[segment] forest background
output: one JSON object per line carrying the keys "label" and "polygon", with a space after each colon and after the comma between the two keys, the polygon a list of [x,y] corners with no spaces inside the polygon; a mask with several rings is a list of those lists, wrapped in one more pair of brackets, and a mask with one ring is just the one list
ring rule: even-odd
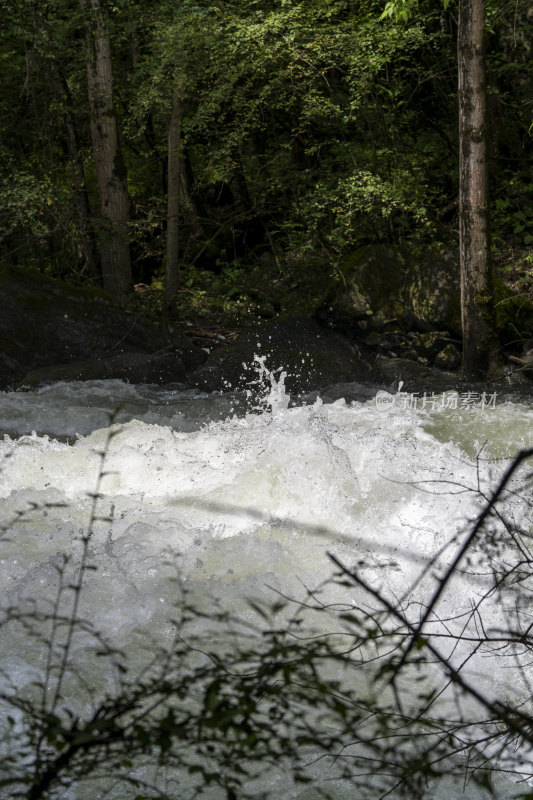
{"label": "forest background", "polygon": [[[230,0],[223,2],[101,0],[0,0],[3,21],[0,30],[0,257],[12,265],[31,267],[54,277],[102,287],[122,304],[183,317],[192,314],[238,318],[317,309],[331,280],[342,284],[344,263],[359,246],[376,243],[457,246],[458,185],[457,10],[453,3],[419,2],[408,19],[383,18],[383,0]],[[57,607],[44,620],[52,629],[48,653],[59,657],[39,687],[43,699],[58,674],[52,699],[33,706],[23,695],[1,698],[26,716],[27,724],[15,763],[32,767],[13,780],[25,797],[39,798],[64,781],[92,776],[96,768],[122,770],[135,791],[141,783],[127,772],[136,758],[198,774],[206,787],[217,781],[230,800],[242,794],[246,758],[267,767],[283,758],[299,765],[302,747],[317,746],[315,730],[301,709],[321,698],[339,730],[319,746],[340,752],[358,731],[365,759],[373,753],[371,782],[380,771],[414,797],[424,795],[426,778],[448,773],[448,756],[468,754],[465,771],[491,790],[491,775],[498,770],[531,777],[519,746],[533,746],[530,712],[482,697],[422,631],[440,593],[517,468],[532,452],[521,452],[483,508],[457,558],[416,623],[344,565],[334,560],[339,586],[364,588],[375,607],[344,617],[354,641],[345,657],[326,640],[312,639],[304,651],[292,635],[300,623],[297,613],[287,631],[273,625],[230,661],[235,673],[212,661],[191,671],[182,632],[195,614],[185,603],[173,650],[154,653],[154,669],[137,682],[112,646],[103,653],[121,676],[115,696],[105,697],[89,719],[67,719],[57,715],[73,637],[94,522],[109,522],[97,509],[107,447],[115,433],[109,428],[88,529],[81,539],[83,554],[74,584],[66,580],[66,560],[59,565],[58,603],[65,592],[74,591],[74,611],[66,621],[67,637],[56,645]],[[493,263],[520,292],[533,287],[533,91],[533,11],[529,0],[489,0],[486,12]],[[344,695],[314,672],[314,665],[330,659],[351,664],[357,647],[362,664],[373,662],[376,637],[383,639],[386,658],[379,671],[397,675],[405,662],[416,670],[425,658],[437,660],[448,682],[479,702],[487,718],[475,726],[463,710],[452,721],[433,717],[433,703],[441,691],[420,690],[420,707],[407,715],[387,697],[376,708]],[[514,594],[531,575],[528,536],[503,520],[502,525],[516,546],[518,562],[494,569],[500,541],[489,528],[486,551],[493,584],[483,599],[510,587],[510,623],[497,641],[498,651],[531,662],[530,595],[514,605]],[[179,701],[190,696],[191,681],[198,687],[198,704],[182,718]],[[481,626],[472,647],[496,646]],[[31,609],[28,619],[43,640],[43,620]],[[224,769],[211,770],[201,758],[214,752]],[[275,603],[258,614],[270,621],[282,609]],[[399,730],[413,747],[403,756]],[[11,618],[29,625],[24,609]],[[210,618],[227,623],[226,615],[214,611]],[[480,602],[469,619],[477,626]]]}
{"label": "forest background", "polygon": [[[434,0],[419,3],[408,20],[383,18],[382,0],[230,0],[226,2],[107,0],[2,0],[0,119],[0,257],[12,264],[21,264],[73,282],[102,285],[116,300],[175,315],[270,316],[278,312],[316,309],[332,280],[342,282],[343,263],[356,248],[373,242],[456,245],[458,204],[457,8]],[[493,262],[520,291],[531,289],[533,223],[533,11],[528,0],[490,0],[486,13],[486,51]]]}

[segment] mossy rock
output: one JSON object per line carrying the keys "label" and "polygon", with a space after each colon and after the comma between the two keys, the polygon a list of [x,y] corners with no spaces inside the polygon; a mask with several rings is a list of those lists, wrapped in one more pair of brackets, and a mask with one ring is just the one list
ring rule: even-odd
{"label": "mossy rock", "polygon": [[422,249],[405,246],[383,245],[368,245],[358,250],[346,261],[341,270],[344,285],[339,284],[319,313],[319,317],[335,328],[349,335],[359,335],[364,331],[382,331],[392,327],[401,331],[417,330],[422,332],[436,329],[459,335],[461,328],[459,266],[458,253],[442,250],[435,247]]}
{"label": "mossy rock", "polygon": [[447,371],[455,371],[461,366],[462,356],[461,352],[452,344],[448,343],[436,356],[434,360],[434,366],[439,369]]}

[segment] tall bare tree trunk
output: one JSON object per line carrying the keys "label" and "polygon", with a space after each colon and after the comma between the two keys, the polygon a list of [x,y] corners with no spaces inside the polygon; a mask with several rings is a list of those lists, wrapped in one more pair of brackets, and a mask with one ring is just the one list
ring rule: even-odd
{"label": "tall bare tree trunk", "polygon": [[165,305],[168,311],[174,306],[178,291],[179,261],[180,220],[181,206],[181,175],[182,169],[181,160],[181,125],[183,117],[183,98],[180,88],[176,87],[173,93],[172,104],[167,133],[168,161],[167,184],[167,211],[165,289]]}
{"label": "tall bare tree trunk", "polygon": [[493,321],[494,315],[493,289],[490,262],[488,195],[486,86],[484,50],[485,0],[460,0],[458,26],[458,77],[460,154],[459,171],[459,186],[460,196],[459,221],[463,347],[463,374],[469,377],[480,377],[487,374],[496,361],[497,345]]}
{"label": "tall bare tree trunk", "polygon": [[104,287],[120,304],[125,304],[132,287],[132,275],[128,237],[129,203],[125,168],[119,144],[117,122],[113,96],[113,81],[109,25],[103,0],[79,0],[87,16],[88,43],[87,62],[88,87],[91,112],[91,133],[101,209],[104,225],[99,238]]}

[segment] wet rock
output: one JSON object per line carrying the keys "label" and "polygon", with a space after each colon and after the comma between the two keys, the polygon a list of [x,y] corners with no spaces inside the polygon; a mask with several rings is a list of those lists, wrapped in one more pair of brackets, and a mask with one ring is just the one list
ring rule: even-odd
{"label": "wet rock", "polygon": [[59,381],[78,381],[112,379],[121,379],[127,382],[138,384],[156,384],[179,383],[184,382],[188,369],[188,360],[181,353],[175,353],[153,355],[145,354],[122,354],[108,358],[98,358],[72,362],[68,364],[39,368],[28,373],[20,382],[20,387],[28,388]]}
{"label": "wet rock", "polygon": [[456,375],[451,376],[434,368],[408,359],[381,357],[376,364],[376,379],[381,381],[383,386],[392,389],[397,389],[401,382],[404,391],[423,393],[441,392],[459,388],[462,384],[460,376]]}
{"label": "wet rock", "polygon": [[371,379],[372,369],[358,349],[345,338],[323,328],[313,321],[303,317],[294,317],[283,320],[272,320],[253,331],[241,334],[236,342],[214,352],[206,363],[192,373],[188,378],[188,384],[206,391],[234,389],[241,389],[252,385],[257,376],[253,366],[255,356],[266,356],[265,364],[270,371],[282,368],[287,372],[286,387],[291,394],[319,390],[336,383],[352,381],[363,381]]}
{"label": "wet rock", "polygon": [[[195,347],[184,337],[137,315],[127,313],[113,306],[105,294],[98,289],[72,287],[34,271],[16,267],[3,267],[0,271],[0,300],[2,311],[0,318],[0,389],[15,384],[29,372],[45,367],[70,364],[77,361],[112,360],[125,354],[149,354],[163,350],[174,344],[187,370],[196,367],[206,358],[204,352]],[[73,368],[78,374],[105,371],[105,366],[94,363],[93,367]],[[163,366],[156,363],[153,368],[154,374]],[[111,370],[127,368],[113,364]]]}
{"label": "wet rock", "polygon": [[515,402],[522,397],[529,400],[531,396],[531,383],[526,376],[527,368],[522,367],[518,370],[508,367],[498,375],[484,381],[472,381],[461,376],[460,371],[449,372],[402,358],[391,358],[383,356],[377,358],[374,373],[374,381],[383,389],[393,394],[399,391],[416,396],[420,398],[445,392],[475,392],[480,395],[484,393],[492,394],[497,393],[499,403],[507,398]]}

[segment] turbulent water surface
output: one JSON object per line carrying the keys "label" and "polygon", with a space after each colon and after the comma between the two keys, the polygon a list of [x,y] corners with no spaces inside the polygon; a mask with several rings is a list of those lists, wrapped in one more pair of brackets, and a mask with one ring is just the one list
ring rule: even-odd
{"label": "turbulent water surface", "polygon": [[[332,551],[348,564],[365,560],[367,573],[396,598],[412,585],[424,564],[481,508],[473,489],[492,484],[519,449],[533,445],[533,403],[481,393],[414,397],[404,392],[357,401],[310,399],[308,404],[290,408],[281,383],[274,383],[255,409],[247,411],[246,398],[230,395],[204,395],[167,388],[128,385],[118,381],[58,384],[32,392],[0,393],[2,523],[10,526],[0,545],[0,584],[5,607],[52,601],[58,578],[57,565],[62,553],[79,554],[79,538],[87,524],[110,412],[120,405],[107,454],[98,515],[109,518],[96,523],[90,547],[91,570],[82,593],[80,611],[119,646],[130,647],[145,630],[163,635],[174,597],[176,571],[198,601],[208,606],[214,597],[241,611],[248,597],[271,599],[275,591],[298,596],[304,586],[315,586],[332,571],[325,551]],[[17,631],[1,645],[2,669],[20,690],[38,676],[43,644]],[[445,610],[466,608],[478,589],[464,584],[450,587],[441,601]],[[484,797],[477,787],[433,787],[427,797]],[[528,527],[527,510],[519,503],[512,510],[516,522]],[[432,579],[430,575],[411,593],[423,599]],[[491,661],[490,680],[506,688],[509,678],[498,676]],[[501,798],[515,796],[511,783],[501,783]],[[17,521],[18,511],[36,508]],[[279,780],[272,792],[279,797]]]}

